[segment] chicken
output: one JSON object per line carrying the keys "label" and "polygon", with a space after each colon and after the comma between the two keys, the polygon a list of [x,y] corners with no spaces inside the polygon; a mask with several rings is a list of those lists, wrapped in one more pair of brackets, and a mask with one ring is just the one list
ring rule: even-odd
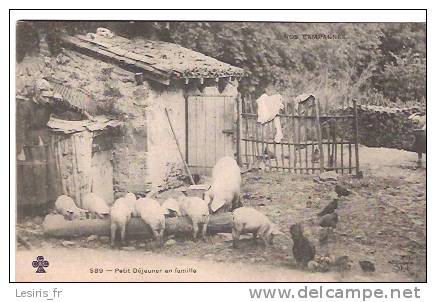
{"label": "chicken", "polygon": [[307,267],[308,262],[314,259],[316,252],[315,247],[309,240],[309,239],[304,236],[303,232],[303,228],[301,224],[293,224],[290,228],[290,233],[294,244],[293,245],[292,251],[294,258],[298,265],[303,267]]}
{"label": "chicken", "polygon": [[338,207],[338,199],[335,198],[335,199],[325,206],[322,211],[317,214],[319,217],[324,216],[324,215],[333,213]]}
{"label": "chicken", "polygon": [[336,259],[335,263],[334,261],[334,266],[338,272],[343,272],[351,270],[352,261],[348,256],[344,255],[337,258]]}
{"label": "chicken", "polygon": [[351,191],[345,187],[339,184],[338,183],[335,187],[335,192],[337,193],[338,197],[347,196],[349,196],[351,193]]}
{"label": "chicken", "polygon": [[334,213],[327,214],[321,217],[319,224],[321,227],[326,228],[330,227],[335,229],[338,222],[338,215],[336,212],[332,212]]}

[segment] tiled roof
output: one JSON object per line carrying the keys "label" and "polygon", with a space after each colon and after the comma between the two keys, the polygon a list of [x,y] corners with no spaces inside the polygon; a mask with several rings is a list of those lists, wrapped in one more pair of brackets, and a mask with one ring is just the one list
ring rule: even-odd
{"label": "tiled roof", "polygon": [[106,37],[95,34],[85,35],[63,36],[62,39],[64,46],[123,65],[134,68],[146,75],[151,76],[153,80],[168,84],[170,79],[212,78],[229,77],[241,77],[245,76],[244,70],[200,53],[183,47],[179,45],[171,43],[141,39],[137,39],[131,40],[120,36]]}

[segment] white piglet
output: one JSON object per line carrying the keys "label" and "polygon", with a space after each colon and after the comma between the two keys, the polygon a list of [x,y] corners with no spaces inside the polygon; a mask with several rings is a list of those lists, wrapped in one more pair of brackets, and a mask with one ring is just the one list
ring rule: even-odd
{"label": "white piglet", "polygon": [[265,245],[273,245],[273,236],[276,235],[283,234],[264,214],[260,212],[255,209],[247,207],[242,207],[233,211],[232,231],[233,241],[233,246],[236,247],[238,246],[239,240],[240,235],[246,233],[253,233],[253,239],[257,239],[258,235],[264,241]]}
{"label": "white piglet", "polygon": [[104,218],[106,216],[110,214],[110,208],[108,204],[101,198],[96,194],[94,193],[89,193],[85,195],[83,199],[82,204],[83,209],[88,210],[89,212],[94,214],[100,218]]}
{"label": "white piglet", "polygon": [[215,165],[212,172],[212,184],[210,189],[205,194],[204,199],[208,204],[212,213],[217,212],[229,212],[240,206],[241,206],[240,198],[241,180],[241,171],[236,161],[232,157],[226,156],[218,161]]}
{"label": "white piglet", "polygon": [[200,234],[202,239],[205,240],[206,232],[209,221],[209,210],[207,202],[202,199],[198,197],[189,197],[185,196],[179,198],[179,210],[180,216],[187,216],[191,220],[193,227],[193,240],[197,240],[198,231],[201,230]]}
{"label": "white piglet", "polygon": [[129,193],[126,194],[124,198],[125,198],[126,201],[125,201],[132,210],[132,217],[139,217],[139,213],[137,213],[136,208],[136,204],[137,200],[135,194],[129,192]]}
{"label": "white piglet", "polygon": [[165,217],[173,217],[180,216],[180,207],[179,203],[176,199],[172,198],[169,198],[165,200],[161,206],[163,207]]}
{"label": "white piglet", "polygon": [[132,216],[132,214],[135,210],[135,205],[126,197],[117,199],[114,203],[112,207],[110,212],[111,224],[110,226],[111,230],[111,246],[113,247],[115,244],[116,233],[118,229],[120,233],[121,244],[125,246],[126,240],[125,242],[126,226]]}
{"label": "white piglet", "polygon": [[60,195],[57,199],[55,203],[55,211],[59,214],[63,215],[66,219],[71,220],[77,218],[85,218],[88,211],[85,210],[77,207],[73,199],[70,197],[66,195]]}
{"label": "white piglet", "polygon": [[136,203],[136,210],[139,215],[146,225],[147,224],[149,226],[152,232],[154,239],[158,242],[161,247],[163,243],[163,238],[165,227],[165,221],[164,210],[156,200],[149,198],[139,198]]}

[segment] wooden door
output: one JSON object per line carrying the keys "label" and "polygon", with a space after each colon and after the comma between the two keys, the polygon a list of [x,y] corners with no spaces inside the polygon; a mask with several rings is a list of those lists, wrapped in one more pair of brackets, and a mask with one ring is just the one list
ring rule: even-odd
{"label": "wooden door", "polygon": [[223,156],[234,156],[235,148],[234,136],[236,132],[234,122],[236,97],[214,96],[188,96],[187,107],[188,118],[187,127],[187,146],[186,151],[188,160],[188,164],[192,173],[203,174],[210,174],[215,163]]}
{"label": "wooden door", "polygon": [[113,187],[113,168],[111,160],[112,156],[112,150],[104,151],[95,152],[92,157],[91,169],[92,171],[92,192],[95,193],[109,204],[112,204],[114,200]]}

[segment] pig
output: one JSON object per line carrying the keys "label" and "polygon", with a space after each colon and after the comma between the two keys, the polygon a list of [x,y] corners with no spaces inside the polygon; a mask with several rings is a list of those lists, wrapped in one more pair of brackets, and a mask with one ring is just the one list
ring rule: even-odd
{"label": "pig", "polygon": [[84,196],[82,203],[83,208],[91,213],[95,214],[96,216],[100,218],[104,218],[105,216],[109,215],[110,211],[110,208],[108,204],[101,198],[96,194],[94,193],[89,193]]}
{"label": "pig", "polygon": [[73,199],[70,197],[66,195],[60,195],[57,199],[55,203],[55,212],[64,216],[66,219],[71,220],[77,218],[85,218],[88,211],[85,210],[77,207]]}
{"label": "pig", "polygon": [[153,236],[157,243],[161,246],[163,245],[163,236],[165,228],[165,221],[164,210],[161,206],[155,199],[147,198],[141,198],[137,200],[136,205],[136,210],[139,215],[145,224],[149,226],[152,232]]}
{"label": "pig", "polygon": [[125,236],[126,226],[130,219],[135,208],[135,204],[130,201],[132,200],[127,197],[122,197],[117,199],[114,203],[110,211],[110,216],[111,222],[110,226],[111,232],[111,248],[115,245],[116,232],[119,228],[120,232],[121,245],[125,245]]}
{"label": "pig", "polygon": [[229,212],[241,206],[240,198],[241,178],[241,171],[236,161],[232,157],[226,156],[218,160],[213,169],[212,174],[212,184],[209,190],[204,194],[204,200],[208,203],[211,213],[220,212]]}
{"label": "pig", "polygon": [[201,230],[200,234],[203,241],[205,241],[205,236],[209,219],[209,210],[207,202],[202,199],[198,197],[190,197],[184,196],[179,198],[178,203],[179,201],[179,210],[180,216],[187,216],[191,220],[193,227],[193,232],[192,236],[194,241],[197,239],[198,231]]}
{"label": "pig", "polygon": [[123,197],[126,199],[125,203],[127,203],[132,210],[131,216],[134,217],[139,217],[139,212],[138,214],[136,210],[136,206],[137,200],[135,194],[129,192]]}
{"label": "pig", "polygon": [[239,235],[246,233],[253,233],[253,239],[257,239],[258,235],[263,241],[266,247],[273,244],[273,236],[283,234],[276,225],[271,222],[264,214],[260,212],[255,209],[247,207],[240,207],[233,211],[232,229],[233,245],[234,247],[238,247],[239,239]]}
{"label": "pig", "polygon": [[165,217],[173,217],[180,216],[180,207],[179,203],[176,199],[172,198],[169,198],[165,200],[162,205],[161,205],[164,211]]}

